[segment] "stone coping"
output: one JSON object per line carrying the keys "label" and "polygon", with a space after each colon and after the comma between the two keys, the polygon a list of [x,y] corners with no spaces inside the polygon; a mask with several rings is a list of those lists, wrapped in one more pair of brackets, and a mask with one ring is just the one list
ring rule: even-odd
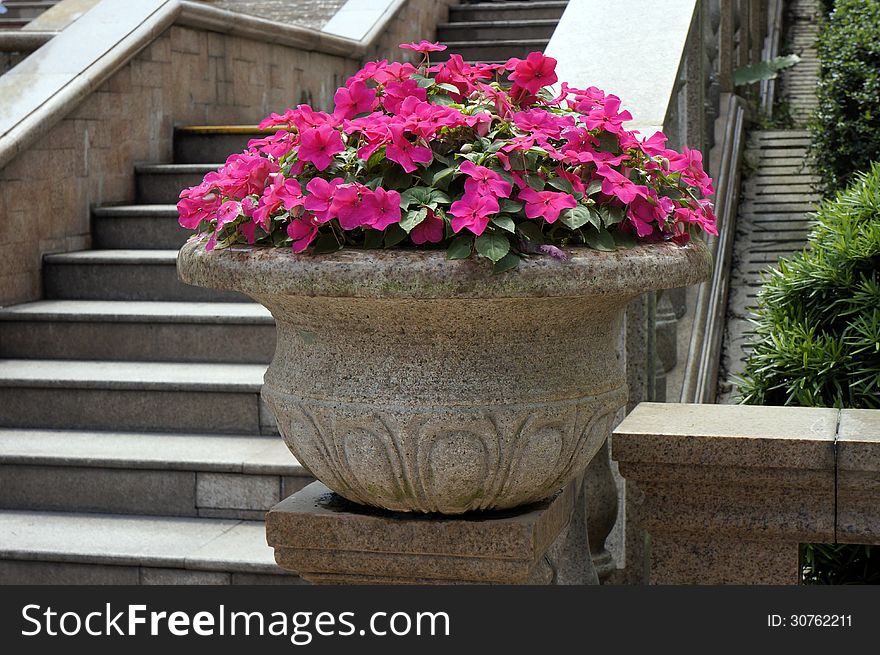
{"label": "stone coping", "polygon": [[406,298],[572,297],[607,294],[636,296],[648,290],[686,286],[705,279],[711,271],[711,258],[705,245],[697,240],[684,247],[669,243],[641,245],[608,253],[582,247],[570,249],[572,257],[564,262],[548,257],[533,256],[522,262],[516,270],[494,276],[487,262],[473,258],[450,261],[443,250],[369,250],[349,249],[330,254],[292,254],[288,248],[238,246],[206,252],[204,245],[191,240],[180,251],[178,257],[178,275],[185,283],[212,288],[233,289],[252,294],[271,293],[323,297]]}
{"label": "stone coping", "polygon": [[698,520],[715,530],[740,530],[743,538],[766,537],[768,533],[793,540],[880,544],[880,410],[731,405],[642,403],[613,431],[613,456],[625,478],[638,482],[653,513],[644,520],[661,532],[688,525],[695,529]]}

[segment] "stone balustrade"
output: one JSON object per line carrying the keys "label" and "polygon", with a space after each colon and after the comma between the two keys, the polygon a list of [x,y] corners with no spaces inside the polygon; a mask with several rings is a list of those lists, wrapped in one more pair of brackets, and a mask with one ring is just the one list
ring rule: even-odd
{"label": "stone balustrade", "polygon": [[630,517],[649,535],[648,582],[655,584],[797,584],[800,578],[798,545],[805,542],[880,544],[880,410],[642,403],[615,429],[613,455],[624,478],[637,483],[640,495],[630,506],[635,515]]}

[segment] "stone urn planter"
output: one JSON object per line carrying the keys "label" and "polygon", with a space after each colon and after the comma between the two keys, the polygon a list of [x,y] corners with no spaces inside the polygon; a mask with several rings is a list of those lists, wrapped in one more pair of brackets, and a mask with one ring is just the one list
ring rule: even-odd
{"label": "stone urn planter", "polygon": [[188,284],[243,292],[270,309],[277,324],[277,349],[261,391],[290,450],[319,480],[348,500],[389,510],[451,514],[519,506],[549,497],[583,471],[609,434],[614,417],[627,400],[623,358],[618,346],[623,308],[630,300],[650,290],[686,286],[706,278],[712,261],[701,241],[684,247],[655,243],[610,253],[578,248],[567,262],[539,256],[527,259],[514,271],[494,276],[483,262],[472,260],[448,261],[442,251],[386,250],[344,250],[330,255],[294,254],[287,249],[242,246],[210,251],[194,240],[180,249],[178,275]]}

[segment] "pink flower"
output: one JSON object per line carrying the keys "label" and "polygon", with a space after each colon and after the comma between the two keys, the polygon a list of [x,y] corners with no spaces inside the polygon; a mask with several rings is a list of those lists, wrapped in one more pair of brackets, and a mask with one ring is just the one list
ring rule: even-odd
{"label": "pink flower", "polygon": [[557,62],[554,58],[545,56],[539,52],[533,52],[528,55],[527,59],[517,62],[509,78],[534,96],[542,87],[554,84],[558,80],[555,70]]}
{"label": "pink flower", "polygon": [[334,96],[334,100],[336,109],[334,115],[345,119],[349,119],[361,113],[372,111],[376,104],[376,89],[368,88],[364,81],[356,80],[346,87],[340,87]]}
{"label": "pink flower", "polygon": [[465,227],[478,236],[484,232],[489,220],[490,215],[499,212],[499,202],[492,196],[478,196],[474,194],[465,194],[461,199],[453,203],[449,210],[449,214],[453,215],[452,226],[454,232],[459,232]]}
{"label": "pink flower", "polygon": [[497,198],[506,198],[510,196],[512,189],[512,184],[508,182],[498,173],[488,168],[474,164],[466,159],[460,166],[460,171],[469,177],[465,182],[465,193],[475,195],[490,195]]}
{"label": "pink flower", "polygon": [[646,197],[636,196],[627,209],[627,215],[631,223],[635,228],[639,237],[646,237],[652,234],[655,225],[662,229],[666,219],[672,212],[674,207],[673,201],[667,197],[658,197],[652,189]]}
{"label": "pink flower", "polygon": [[538,192],[529,187],[519,191],[518,198],[525,202],[525,213],[528,218],[543,218],[549,223],[554,223],[564,209],[577,207],[577,202],[574,197],[567,193],[562,192],[544,191]]}
{"label": "pink flower", "polygon": [[609,196],[614,196],[626,204],[631,203],[637,196],[646,197],[648,191],[647,187],[638,185],[608,166],[603,164],[598,167],[597,174],[603,178],[602,185],[602,193]]}
{"label": "pink flower", "polygon": [[316,128],[307,130],[301,134],[301,141],[298,151],[298,155],[300,159],[314,164],[318,170],[322,171],[329,167],[335,154],[343,151],[345,147],[339,132],[327,124]]}
{"label": "pink flower", "polygon": [[702,153],[697,150],[691,149],[685,146],[681,154],[674,153],[672,158],[670,158],[670,170],[676,172],[681,172],[682,179],[689,184],[698,187],[703,195],[711,195],[714,191],[712,181],[705,172],[702,162]]}
{"label": "pink flower", "polygon": [[402,82],[390,81],[385,85],[385,93],[382,99],[382,103],[386,110],[394,114],[398,113],[404,100],[410,97],[414,97],[419,100],[424,101],[427,99],[427,93],[425,89],[418,86],[417,81],[408,79]]}
{"label": "pink flower", "polygon": [[429,209],[426,218],[414,228],[410,233],[410,238],[414,244],[419,245],[423,244],[427,242],[434,243],[438,243],[442,241],[445,235],[445,225],[443,220],[437,216],[433,211]]}
{"label": "pink flower", "polygon": [[402,126],[392,124],[389,128],[392,138],[392,143],[387,145],[386,152],[387,158],[401,165],[405,172],[410,173],[417,169],[416,163],[427,164],[433,160],[433,152],[430,148],[416,145],[410,142],[404,135]]}
{"label": "pink flower", "polygon": [[364,196],[363,207],[364,216],[361,223],[378,230],[383,230],[393,223],[399,223],[401,218],[400,195],[397,191],[391,190],[387,191],[379,186],[375,191]]}
{"label": "pink flower", "polygon": [[221,201],[220,196],[217,192],[212,190],[204,184],[183,190],[180,195],[180,200],[177,204],[177,209],[179,213],[179,224],[186,229],[196,230],[202,221],[209,221],[214,218]]}
{"label": "pink flower", "polygon": [[400,44],[399,48],[415,51],[420,53],[437,52],[446,50],[447,46],[437,43],[432,43],[425,40],[418,43],[408,43]]}
{"label": "pink flower", "polygon": [[248,209],[255,223],[268,232],[270,228],[270,216],[283,206],[288,210],[295,206],[302,206],[304,200],[299,183],[292,179],[286,179],[280,174],[276,174],[270,184],[266,187],[255,208],[251,211],[250,206]]}
{"label": "pink flower", "polygon": [[292,149],[296,142],[294,135],[289,130],[279,130],[274,135],[258,139],[253,139],[248,142],[248,151],[255,154],[263,153],[270,156],[277,160],[284,156]]}
{"label": "pink flower", "polygon": [[304,219],[293,219],[287,227],[287,234],[293,240],[292,247],[293,252],[299,253],[305,250],[314,239],[318,232],[318,226],[311,221]]}
{"label": "pink flower", "polygon": [[306,196],[304,203],[304,208],[309,211],[314,213],[316,220],[320,223],[325,223],[331,220],[335,217],[331,209],[335,192],[338,187],[343,182],[342,178],[335,178],[328,182],[321,178],[316,177],[309,181],[306,187],[310,195]]}
{"label": "pink flower", "polygon": [[367,188],[354,184],[338,185],[333,195],[330,211],[338,220],[341,227],[345,230],[352,230],[363,225],[363,213],[364,195],[361,191],[368,192]]}
{"label": "pink flower", "polygon": [[608,95],[603,104],[588,112],[582,119],[585,126],[591,130],[598,129],[617,134],[623,131],[622,122],[633,119],[629,111],[618,112],[620,105],[620,99],[613,95]]}

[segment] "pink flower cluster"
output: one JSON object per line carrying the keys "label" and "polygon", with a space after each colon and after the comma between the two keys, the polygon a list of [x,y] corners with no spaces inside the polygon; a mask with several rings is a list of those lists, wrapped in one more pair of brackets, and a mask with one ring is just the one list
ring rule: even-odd
{"label": "pink flower cluster", "polygon": [[562,82],[556,95],[547,87],[556,83],[555,60],[536,52],[503,64],[469,64],[454,53],[444,63],[430,65],[429,55],[446,47],[424,41],[400,46],[423,56],[421,64],[382,61],[370,62],[335,93],[333,113],[317,111],[305,104],[270,116],[259,124],[267,136],[250,141],[247,151],[231,155],[221,169],[207,174],[201,184],[182,191],[178,205],[181,226],[209,235],[208,247],[221,247],[234,242],[288,244],[298,253],[320,238],[334,247],[367,245],[369,234],[384,233],[386,246],[408,241],[416,245],[443,243],[470,234],[480,252],[480,238],[504,238],[510,247],[490,251],[499,257],[508,252],[520,257],[540,251],[525,223],[534,223],[549,240],[561,245],[592,242],[602,232],[626,234],[643,239],[686,241],[692,228],[717,233],[711,205],[712,183],[703,168],[701,153],[686,147],[680,152],[669,148],[662,132],[645,139],[622,126],[632,116],[621,108],[620,99],[596,88],[578,89]]}

